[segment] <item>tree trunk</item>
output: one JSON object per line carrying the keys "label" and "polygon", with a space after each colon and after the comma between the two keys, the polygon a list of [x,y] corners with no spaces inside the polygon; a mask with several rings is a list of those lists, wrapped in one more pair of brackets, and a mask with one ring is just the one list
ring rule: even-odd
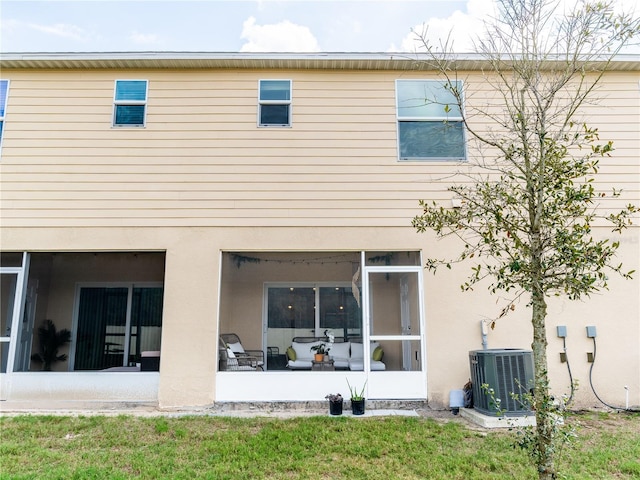
{"label": "tree trunk", "polygon": [[533,341],[532,346],[534,362],[534,383],[533,402],[536,418],[536,437],[534,453],[540,479],[556,479],[553,448],[554,421],[549,388],[547,360],[547,341],[545,324],[547,308],[544,292],[535,285],[532,294],[532,311]]}

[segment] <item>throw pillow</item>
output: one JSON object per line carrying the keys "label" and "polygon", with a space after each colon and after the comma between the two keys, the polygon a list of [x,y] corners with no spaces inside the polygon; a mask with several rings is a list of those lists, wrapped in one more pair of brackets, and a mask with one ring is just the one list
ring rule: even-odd
{"label": "throw pillow", "polygon": [[295,350],[294,350],[291,346],[287,348],[286,353],[287,356],[289,360],[294,361],[296,361],[297,357]]}
{"label": "throw pillow", "polygon": [[229,343],[227,346],[235,353],[245,353],[245,351],[241,343],[239,342],[235,342],[237,343]]}
{"label": "throw pillow", "polygon": [[384,353],[384,352],[381,346],[379,346],[375,348],[372,354],[372,360],[377,361],[381,361],[383,357]]}

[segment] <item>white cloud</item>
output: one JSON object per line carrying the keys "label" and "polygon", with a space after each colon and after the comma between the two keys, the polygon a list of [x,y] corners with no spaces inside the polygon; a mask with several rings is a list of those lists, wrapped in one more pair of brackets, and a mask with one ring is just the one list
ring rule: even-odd
{"label": "white cloud", "polygon": [[[423,36],[432,46],[437,47],[449,39],[449,49],[458,53],[467,53],[475,51],[474,42],[485,33],[485,21],[491,23],[491,18],[496,16],[498,9],[496,0],[468,0],[465,12],[457,10],[446,18],[431,17],[425,23],[414,26],[411,33],[404,37],[399,48],[394,43],[387,51],[415,52],[424,51],[424,45],[419,35]],[[612,4],[614,11],[618,13],[624,12],[633,14],[637,8],[635,4],[636,0],[614,0]],[[573,11],[578,0],[558,0],[558,12],[569,12]],[[625,48],[625,53],[637,53],[638,45]]]}
{"label": "white cloud", "polygon": [[423,42],[418,38],[418,34],[424,35],[431,45],[439,45],[449,39],[453,42],[452,49],[457,52],[463,53],[473,51],[473,42],[484,30],[484,21],[494,14],[494,2],[486,0],[468,0],[466,7],[466,13],[456,9],[448,18],[431,17],[424,24],[420,24],[413,27],[413,32],[408,34],[402,41],[399,49],[395,45],[391,45],[390,51],[414,52],[423,49]]}
{"label": "white cloud", "polygon": [[319,52],[320,48],[315,37],[311,32],[308,27],[294,24],[287,20],[281,22],[276,24],[257,25],[255,17],[250,17],[243,24],[243,29],[240,37],[247,41],[240,49],[241,52]]}

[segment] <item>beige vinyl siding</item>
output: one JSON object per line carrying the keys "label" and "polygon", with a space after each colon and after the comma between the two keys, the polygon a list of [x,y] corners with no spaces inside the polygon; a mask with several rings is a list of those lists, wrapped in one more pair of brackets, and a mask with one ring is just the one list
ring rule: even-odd
{"label": "beige vinyl siding", "polygon": [[[95,71],[3,71],[12,82],[0,169],[2,185],[2,225],[8,226],[409,226],[421,198],[449,201],[451,195],[445,190],[451,173],[468,166],[444,162],[397,162],[395,102],[395,80],[399,78],[436,78],[424,73],[376,71],[147,70]],[[611,73],[602,92],[608,108],[590,108],[604,140],[613,139],[617,150],[615,156],[602,162],[603,188],[621,186],[638,200],[638,91],[635,73]],[[114,80],[118,79],[148,79],[149,83],[146,128],[112,128]],[[258,79],[292,79],[292,127],[257,128]],[[471,73],[467,81],[480,90],[471,97],[481,97],[484,84],[478,74]]]}

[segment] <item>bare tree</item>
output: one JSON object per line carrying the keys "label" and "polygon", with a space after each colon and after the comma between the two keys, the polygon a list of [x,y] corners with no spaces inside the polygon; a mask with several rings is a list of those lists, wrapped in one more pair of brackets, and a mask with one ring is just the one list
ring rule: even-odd
{"label": "bare tree", "polygon": [[[622,232],[639,209],[631,204],[613,213],[605,213],[597,201],[604,195],[592,182],[598,170],[598,159],[613,152],[612,142],[600,141],[597,130],[581,120],[581,109],[597,100],[596,89],[618,54],[640,31],[638,19],[628,14],[615,14],[609,2],[581,2],[563,16],[558,3],[547,0],[499,0],[496,17],[486,24],[486,35],[476,42],[476,52],[488,67],[482,74],[482,81],[490,86],[492,98],[466,98],[471,81],[461,82],[457,72],[458,59],[447,41],[434,46],[421,34],[428,65],[442,76],[462,115],[468,138],[473,141],[479,153],[467,169],[464,180],[448,188],[461,200],[461,208],[449,208],[434,202],[421,202],[422,214],[414,218],[413,225],[419,232],[433,230],[439,236],[456,236],[462,240],[461,253],[454,259],[429,259],[426,266],[435,271],[439,266],[470,259],[474,263],[471,274],[462,287],[468,290],[486,278],[491,293],[508,292],[508,302],[497,317],[503,316],[515,307],[515,299],[526,298],[530,307],[533,330],[532,346],[535,370],[532,401],[537,423],[529,449],[542,479],[555,478],[554,439],[555,432],[554,407],[549,391],[546,329],[547,299],[554,294],[577,300],[607,286],[607,275],[611,270],[629,278],[633,272],[625,271],[615,260],[618,242],[595,236],[591,229],[607,218],[614,232]],[[615,191],[607,196],[618,196],[620,192]]]}

